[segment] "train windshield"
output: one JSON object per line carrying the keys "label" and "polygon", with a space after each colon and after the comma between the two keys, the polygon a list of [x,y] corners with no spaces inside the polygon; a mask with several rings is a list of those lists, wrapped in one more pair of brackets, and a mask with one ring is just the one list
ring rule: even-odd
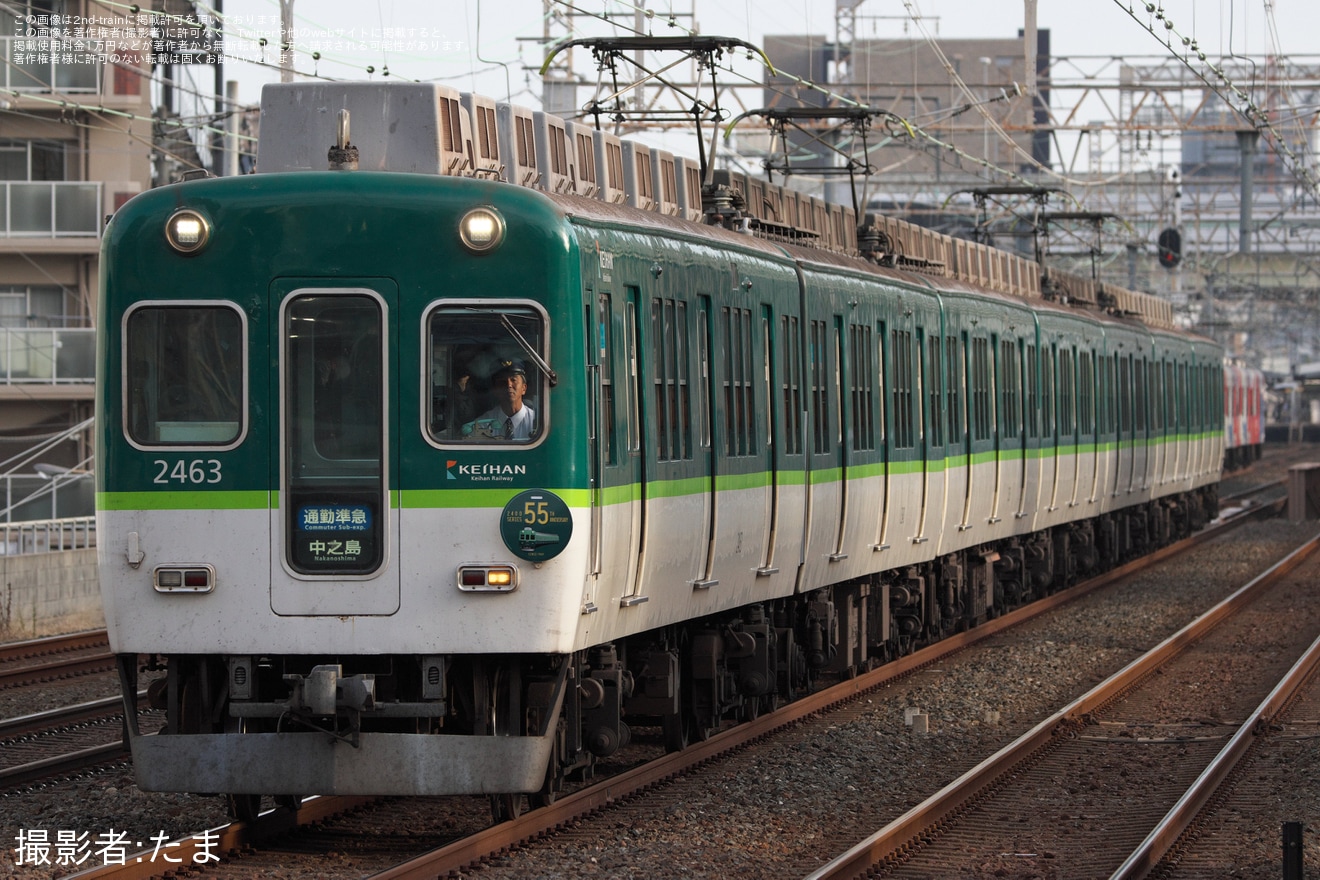
{"label": "train windshield", "polygon": [[130,439],[142,446],[231,446],[240,440],[243,428],[244,396],[245,333],[241,314],[233,307],[210,304],[150,304],[134,309],[125,320],[125,362],[124,389],[125,427]]}
{"label": "train windshield", "polygon": [[430,371],[427,421],[431,438],[441,444],[532,444],[542,437],[548,414],[544,390],[545,320],[542,312],[529,306],[498,304],[445,305],[432,309],[426,321]]}

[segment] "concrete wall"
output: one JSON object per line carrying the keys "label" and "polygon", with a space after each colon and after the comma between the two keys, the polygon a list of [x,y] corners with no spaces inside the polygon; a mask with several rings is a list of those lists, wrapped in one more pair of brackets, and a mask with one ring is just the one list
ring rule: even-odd
{"label": "concrete wall", "polygon": [[25,639],[44,635],[104,627],[104,621],[96,565],[96,549],[89,549],[0,557],[0,638]]}

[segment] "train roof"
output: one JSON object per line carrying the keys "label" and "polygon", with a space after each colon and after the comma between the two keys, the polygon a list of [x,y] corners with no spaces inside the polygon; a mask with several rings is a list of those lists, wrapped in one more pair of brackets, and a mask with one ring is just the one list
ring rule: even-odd
{"label": "train roof", "polygon": [[281,83],[264,86],[257,168],[258,173],[310,171],[331,168],[489,178],[544,191],[569,215],[671,232],[814,265],[863,272],[898,283],[936,291],[985,295],[1042,309],[1189,335],[1174,324],[1171,304],[1161,298],[1039,265],[1021,255],[946,235],[894,218],[868,214],[859,221],[852,209],[736,172],[715,171],[713,184],[703,185],[692,163],[661,150],[624,149],[630,142],[547,114],[469,94],[441,84],[394,82]]}
{"label": "train roof", "polygon": [[757,237],[725,228],[641,210],[624,204],[613,204],[586,197],[562,194],[549,196],[570,217],[610,225],[615,224],[650,230],[660,230],[679,237],[699,240],[761,254],[771,259],[790,259],[811,267],[871,275],[883,280],[932,293],[975,296],[992,300],[1014,308],[1023,308],[1097,324],[1111,324],[1148,332],[1157,332],[1203,339],[1200,335],[1162,322],[1151,323],[1135,312],[1107,311],[1093,304],[1054,300],[1039,296],[1026,296],[990,289],[959,277],[938,275],[885,266],[858,256]]}

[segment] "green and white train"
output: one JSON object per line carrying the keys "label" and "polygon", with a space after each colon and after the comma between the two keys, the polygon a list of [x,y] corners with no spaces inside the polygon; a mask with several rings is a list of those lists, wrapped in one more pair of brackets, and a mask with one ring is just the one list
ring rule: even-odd
{"label": "green and white train", "polygon": [[489,793],[499,812],[552,799],[562,782],[628,741],[630,725],[657,725],[672,748],[795,697],[822,674],[853,674],[1199,527],[1215,509],[1224,427],[1220,347],[1174,328],[1166,305],[1150,297],[1049,273],[1019,257],[870,216],[858,227],[850,212],[730,173],[705,186],[692,163],[581,126],[430,84],[298,84],[266,87],[257,174],[168,185],[137,196],[116,212],[105,233],[99,306],[98,537],[106,620],[128,700],[145,668],[166,671],[151,693],[167,719],[161,731],[144,731],[130,708],[131,748],[142,789],[229,793],[237,815],[250,815],[260,795]]}

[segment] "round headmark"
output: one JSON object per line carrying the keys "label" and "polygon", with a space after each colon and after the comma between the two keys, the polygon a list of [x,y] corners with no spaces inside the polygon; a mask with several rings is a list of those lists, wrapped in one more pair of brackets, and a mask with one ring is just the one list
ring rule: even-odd
{"label": "round headmark", "polygon": [[555,494],[546,490],[534,489],[520,493],[510,500],[503,509],[500,522],[501,536],[507,548],[521,559],[537,563],[552,559],[564,550],[572,535],[572,516],[567,504]]}

